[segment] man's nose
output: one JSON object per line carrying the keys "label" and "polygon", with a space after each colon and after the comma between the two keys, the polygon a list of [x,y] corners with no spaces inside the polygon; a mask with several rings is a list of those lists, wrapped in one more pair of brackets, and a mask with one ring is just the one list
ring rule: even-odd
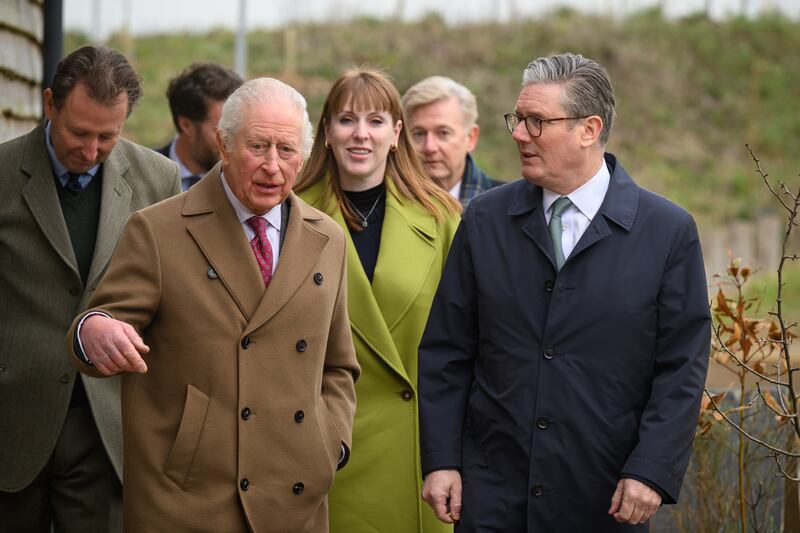
{"label": "man's nose", "polygon": [[522,143],[526,143],[531,142],[532,138],[525,125],[524,121],[520,121],[513,130],[512,134],[512,138],[516,141]]}
{"label": "man's nose", "polygon": [[423,143],[423,151],[427,153],[431,153],[435,152],[438,148],[438,144],[436,141],[435,136],[431,133],[426,133]]}
{"label": "man's nose", "polygon": [[81,151],[81,155],[85,161],[94,161],[97,157],[99,141],[95,138],[82,143]]}
{"label": "man's nose", "polygon": [[263,161],[262,166],[268,175],[278,174],[279,170],[277,148],[274,146],[272,146],[266,150],[263,156]]}

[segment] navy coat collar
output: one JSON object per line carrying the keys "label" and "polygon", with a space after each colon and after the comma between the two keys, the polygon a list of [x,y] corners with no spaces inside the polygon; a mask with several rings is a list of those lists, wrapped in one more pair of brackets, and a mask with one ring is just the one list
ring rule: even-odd
{"label": "navy coat collar", "polygon": [[[627,231],[632,228],[638,207],[639,191],[638,187],[613,154],[607,153],[604,156],[611,174],[608,191],[598,213]],[[523,189],[513,201],[508,211],[509,216],[522,215],[542,208],[543,195],[542,188],[529,182],[525,182]]]}

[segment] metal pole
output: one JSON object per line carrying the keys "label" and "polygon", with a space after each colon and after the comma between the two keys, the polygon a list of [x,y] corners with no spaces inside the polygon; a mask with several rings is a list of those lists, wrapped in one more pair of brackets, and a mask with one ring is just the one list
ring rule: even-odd
{"label": "metal pole", "polygon": [[63,0],[48,0],[44,5],[44,32],[42,56],[43,61],[42,84],[42,89],[49,87],[52,81],[56,65],[63,55]]}
{"label": "metal pole", "polygon": [[242,78],[247,79],[247,40],[246,17],[246,0],[240,0],[239,5],[239,16],[238,27],[235,42],[235,70]]}

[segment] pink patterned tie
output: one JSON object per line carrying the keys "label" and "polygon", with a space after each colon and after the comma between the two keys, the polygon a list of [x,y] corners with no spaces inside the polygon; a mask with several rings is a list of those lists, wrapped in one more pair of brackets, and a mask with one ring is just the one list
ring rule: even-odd
{"label": "pink patterned tie", "polygon": [[256,234],[250,242],[250,243],[256,258],[264,280],[265,287],[269,285],[272,273],[272,248],[266,234],[267,224],[266,220],[259,216],[253,216],[246,221]]}

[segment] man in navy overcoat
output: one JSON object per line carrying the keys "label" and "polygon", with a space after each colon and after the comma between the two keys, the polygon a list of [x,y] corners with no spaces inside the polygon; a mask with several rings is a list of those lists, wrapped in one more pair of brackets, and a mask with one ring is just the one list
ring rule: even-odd
{"label": "man in navy overcoat", "polygon": [[710,318],[701,248],[694,221],[686,211],[658,195],[638,187],[614,156],[604,152],[615,114],[615,99],[606,68],[579,55],[565,54],[532,60],[525,71],[516,109],[505,118],[520,153],[523,179],[489,191],[470,202],[453,243],[420,349],[419,373],[422,469],[426,476],[423,495],[443,522],[457,522],[456,532],[579,532],[646,531],[648,521],[662,503],[676,503],[691,451],[709,354]]}

